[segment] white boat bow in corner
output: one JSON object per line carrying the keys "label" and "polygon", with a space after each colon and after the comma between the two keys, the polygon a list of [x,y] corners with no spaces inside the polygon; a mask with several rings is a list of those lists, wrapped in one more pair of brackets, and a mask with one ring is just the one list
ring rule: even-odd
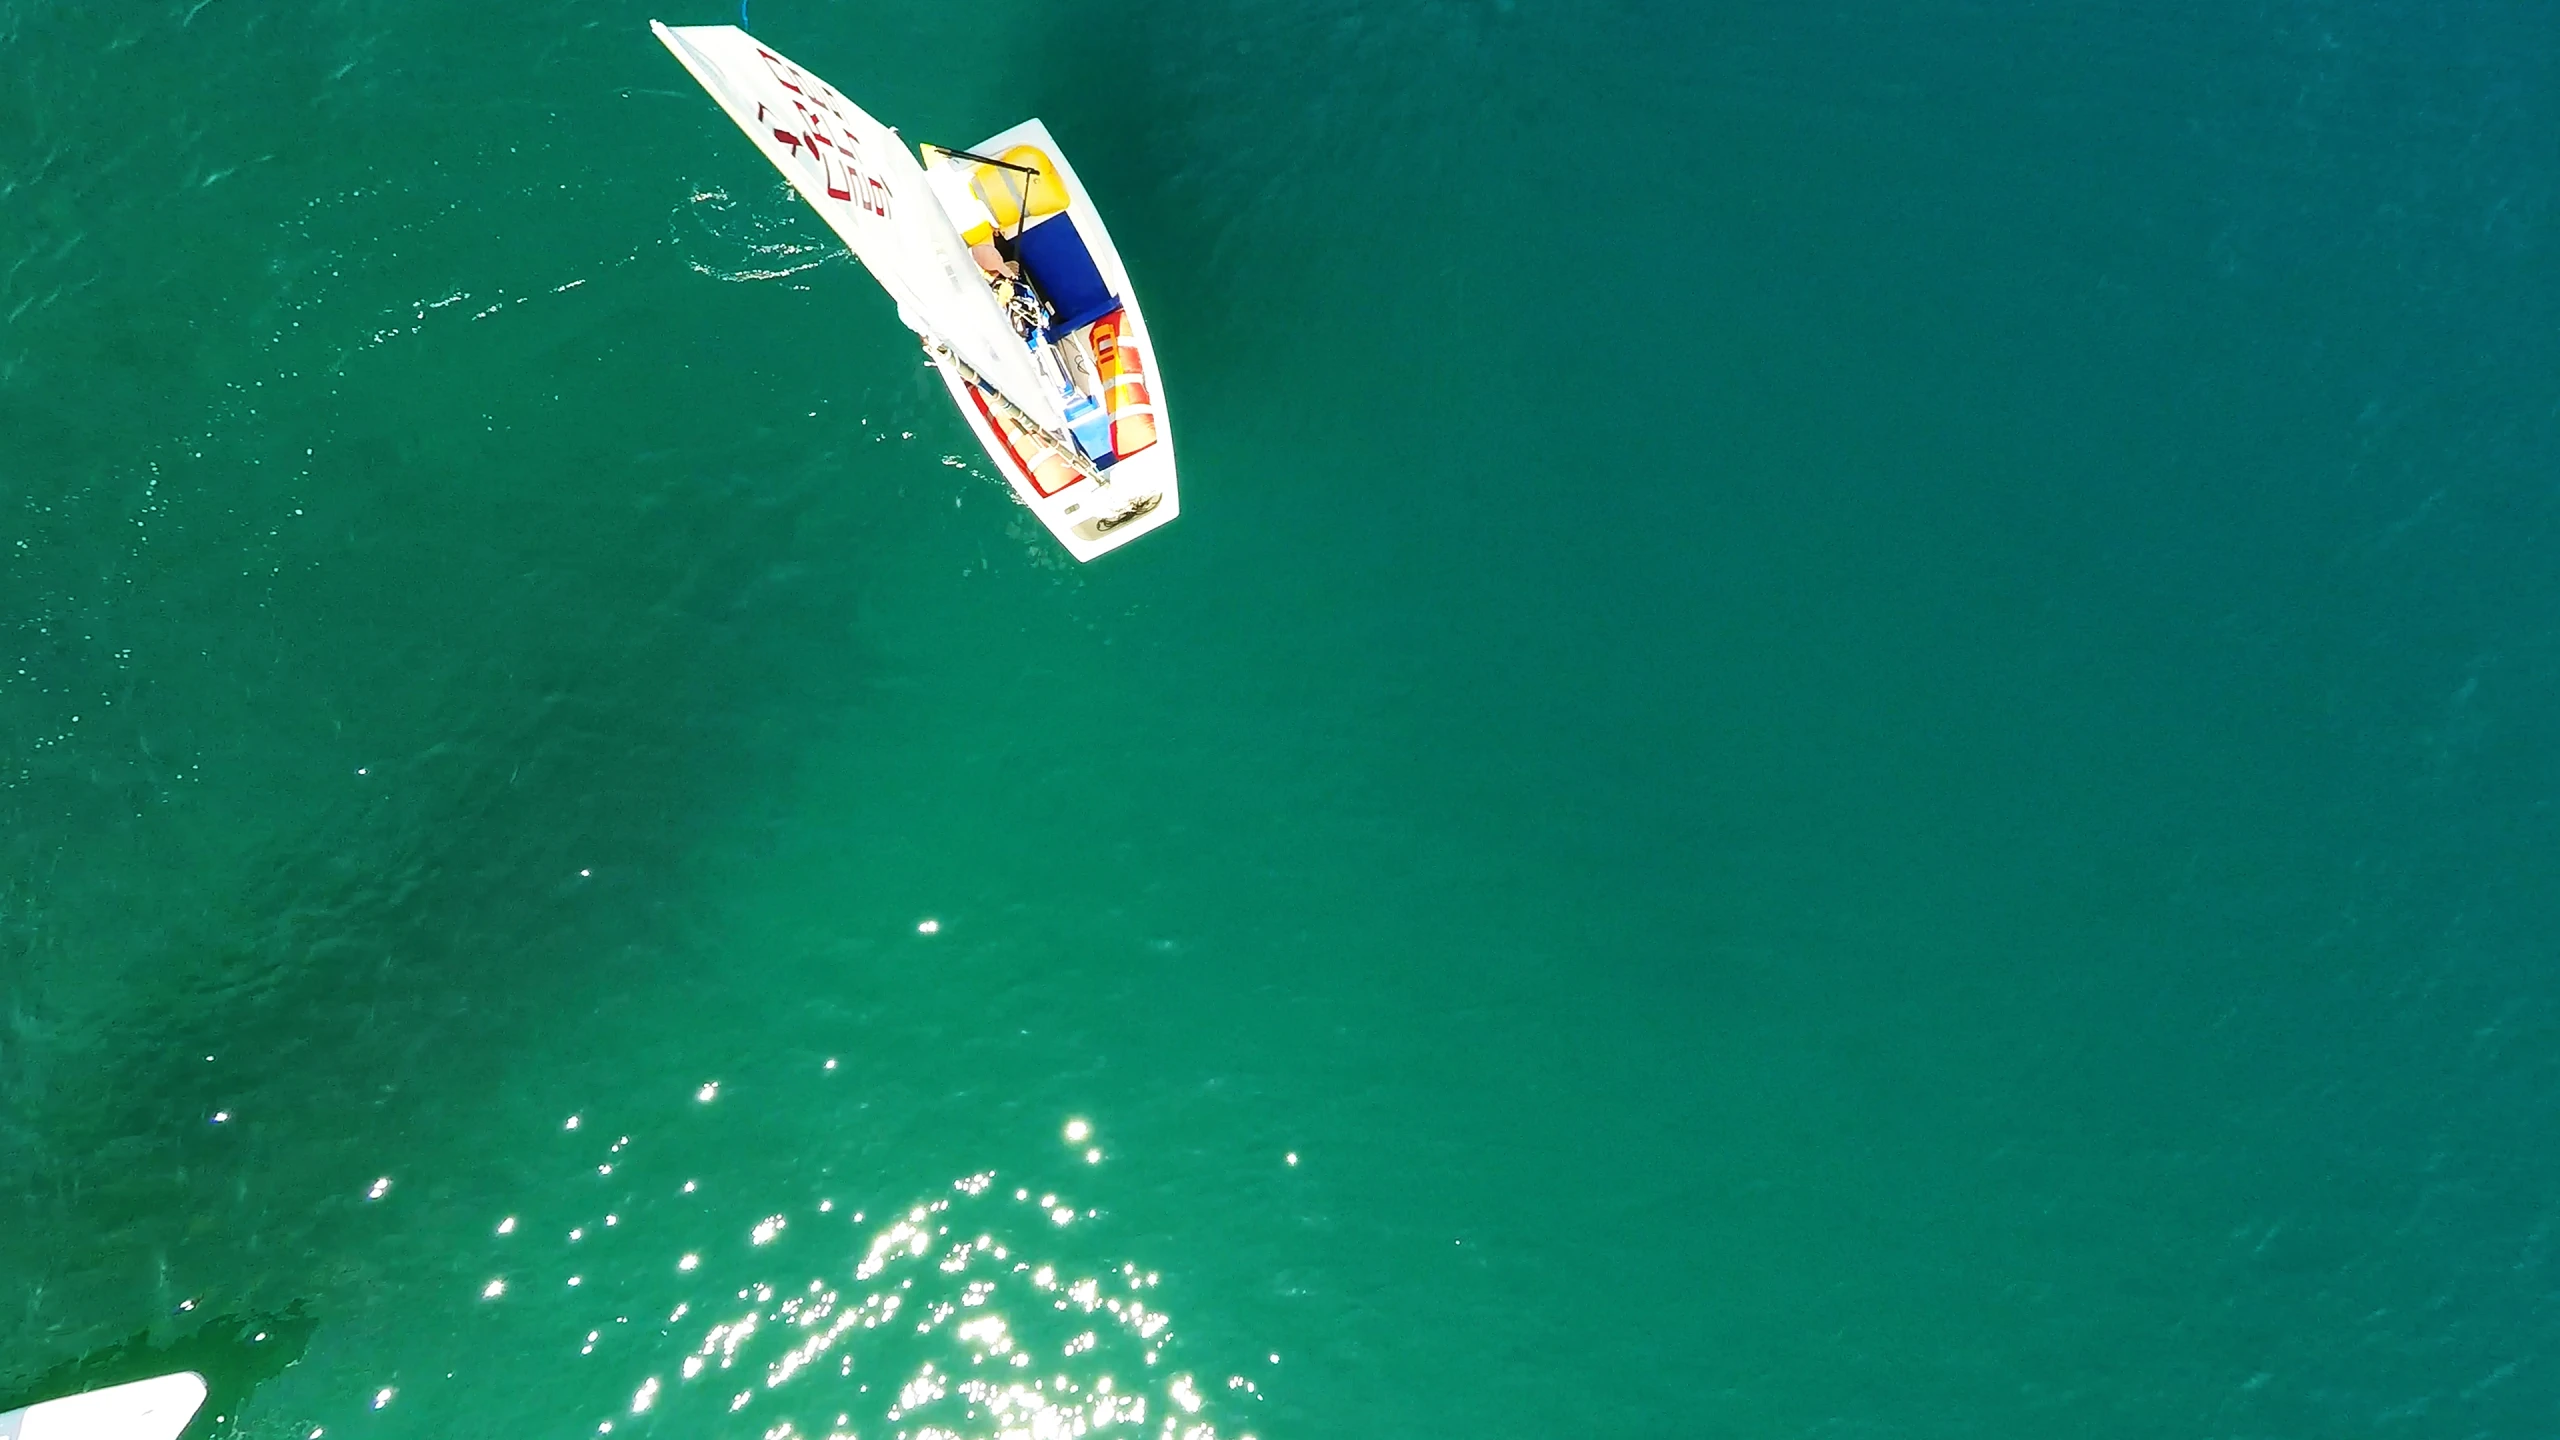
{"label": "white boat bow in corner", "polygon": [[0,1440],[176,1440],[202,1404],[208,1391],[202,1377],[192,1372],[178,1372],[44,1402],[0,1415]]}

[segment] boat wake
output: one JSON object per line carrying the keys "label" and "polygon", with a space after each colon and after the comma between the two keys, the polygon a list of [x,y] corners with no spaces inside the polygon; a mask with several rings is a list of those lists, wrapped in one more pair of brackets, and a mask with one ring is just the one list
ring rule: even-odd
{"label": "boat wake", "polygon": [[811,236],[794,223],[796,216],[780,217],[743,204],[718,187],[690,193],[684,206],[670,214],[670,229],[676,244],[686,251],[686,266],[696,273],[725,282],[742,283],[784,280],[821,266],[843,252],[832,242]]}

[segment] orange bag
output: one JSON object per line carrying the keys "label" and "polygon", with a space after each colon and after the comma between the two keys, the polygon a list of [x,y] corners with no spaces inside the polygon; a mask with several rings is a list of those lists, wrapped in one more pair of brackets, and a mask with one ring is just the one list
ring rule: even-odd
{"label": "orange bag", "polygon": [[1156,411],[1147,384],[1144,364],[1136,347],[1122,343],[1125,311],[1115,311],[1094,322],[1091,330],[1093,350],[1111,423],[1112,450],[1121,460],[1154,444],[1157,437]]}

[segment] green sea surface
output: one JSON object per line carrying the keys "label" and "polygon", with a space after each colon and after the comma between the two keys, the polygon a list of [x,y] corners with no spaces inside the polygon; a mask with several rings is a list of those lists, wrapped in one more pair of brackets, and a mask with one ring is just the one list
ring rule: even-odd
{"label": "green sea surface", "polygon": [[1184,466],[1178,523],[1078,567],[1011,501],[882,295],[646,30],[736,17],[602,0],[0,0],[0,1405],[183,1363],[215,1379],[206,1437],[1148,1437],[2550,1436],[2560,1418],[2560,29],[2530,0],[1845,5],[1518,0],[755,3],[754,31],[914,138],[962,144],[1039,114],[1096,195],[1145,300]]}

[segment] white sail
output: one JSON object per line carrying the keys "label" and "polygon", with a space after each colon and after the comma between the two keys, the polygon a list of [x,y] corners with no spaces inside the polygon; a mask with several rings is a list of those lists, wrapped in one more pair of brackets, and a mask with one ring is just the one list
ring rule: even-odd
{"label": "white sail", "polygon": [[652,20],[654,33],[840,237],[895,300],[902,322],[950,352],[1046,429],[1061,430],[1065,421],[1055,389],[1046,381],[929,185],[922,167],[898,136],[824,82],[734,26],[669,27]]}

